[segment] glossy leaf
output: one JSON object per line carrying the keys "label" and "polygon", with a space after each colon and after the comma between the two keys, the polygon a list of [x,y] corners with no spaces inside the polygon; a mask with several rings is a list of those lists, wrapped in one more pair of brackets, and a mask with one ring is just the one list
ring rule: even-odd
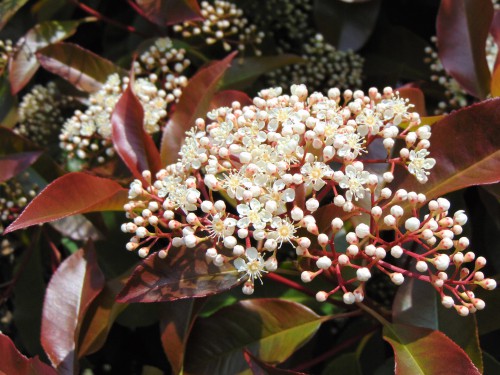
{"label": "glossy leaf", "polygon": [[415,177],[400,168],[396,168],[396,181],[403,181],[398,185],[410,191],[417,191],[425,194],[428,199],[432,199],[447,193],[470,186],[494,183],[500,181],[500,133],[498,129],[497,122],[500,117],[500,99],[491,99],[455,112],[445,117],[432,126],[432,131],[430,151],[430,157],[436,158],[436,166],[430,171],[429,180],[426,184],[419,184]]}
{"label": "glossy leaf", "polygon": [[256,79],[263,74],[288,65],[303,63],[304,59],[299,56],[291,54],[281,54],[283,55],[271,56],[247,57],[242,61],[232,65],[227,71],[224,76],[221,88],[225,89],[232,88],[236,88],[241,89]]}
{"label": "glossy leaf", "polygon": [[242,107],[248,105],[252,104],[252,101],[249,96],[245,93],[241,91],[233,90],[227,90],[221,91],[216,93],[212,99],[210,103],[209,110],[212,110],[221,107],[230,107],[234,101],[238,101]]}
{"label": "glossy leaf", "polygon": [[114,146],[121,158],[135,177],[143,180],[142,172],[147,169],[154,175],[161,167],[161,163],[160,156],[152,138],[144,129],[144,110],[140,102],[135,95],[132,88],[133,84],[129,84],[127,88],[118,101],[111,117],[112,129],[112,138]]}
{"label": "glossy leaf", "polygon": [[94,247],[90,242],[82,249],[73,254],[62,263],[53,275],[48,285],[44,302],[41,333],[42,345],[51,362],[60,374],[72,374],[77,372],[78,366],[76,355],[79,333],[83,318],[90,304],[98,295],[104,286],[105,281],[102,273],[98,266]]}
{"label": "glossy leaf", "polygon": [[0,30],[4,28],[4,27],[8,22],[16,13],[20,8],[26,4],[28,0],[2,0],[0,3]]}
{"label": "glossy leaf", "polygon": [[280,363],[284,361],[311,338],[318,329],[322,322],[331,317],[321,317],[305,306],[292,302],[276,299],[253,299],[242,301],[221,309],[210,317],[198,320],[193,328],[188,346],[185,364],[185,371],[190,374],[206,374],[213,373],[236,374],[248,368],[242,352],[246,349],[262,361],[272,364]]}
{"label": "glossy leaf", "polygon": [[128,201],[128,191],[112,180],[93,176],[83,173],[76,172],[64,175],[51,183],[37,195],[21,214],[4,232],[7,233],[34,225],[48,222],[72,215],[96,211],[119,211],[123,209],[123,205]]}
{"label": "glossy leaf", "polygon": [[117,296],[117,302],[164,302],[193,297],[201,297],[221,292],[239,284],[239,274],[231,264],[225,264],[220,267],[207,263],[205,256],[206,250],[203,246],[196,249],[176,248],[171,249],[166,259],[160,259],[156,253],[151,255],[136,268],[125,286]]}
{"label": "glossy leaf", "polygon": [[0,332],[0,353],[2,354],[0,364],[0,373],[3,374],[30,375],[56,375],[58,374],[56,370],[42,362],[36,357],[29,359],[19,352],[10,338]]}
{"label": "glossy leaf", "polygon": [[16,51],[9,66],[9,77],[11,84],[11,90],[15,95],[24,87],[37,71],[39,64],[36,56],[36,52],[50,44],[63,40],[74,34],[78,26],[82,21],[47,21],[37,25],[28,31],[24,38],[21,38],[16,46]]}
{"label": "glossy leaf", "polygon": [[389,342],[393,349],[395,354],[395,375],[412,375],[419,374],[426,375],[454,373],[468,375],[480,375],[479,371],[474,365],[461,348],[441,332],[429,329],[399,324],[389,324],[384,327],[383,333],[385,340]]}
{"label": "glossy leaf", "polygon": [[40,156],[42,152],[40,151],[32,151],[30,152],[26,152],[6,155],[4,156],[0,156],[0,182],[5,181],[15,176],[26,169],[36,161]]}
{"label": "glossy leaf", "polygon": [[257,358],[249,351],[245,349],[243,353],[244,358],[252,372],[253,375],[305,375],[304,373],[295,371],[277,368],[262,361]]}
{"label": "glossy leaf", "polygon": [[191,78],[180,99],[175,111],[163,132],[161,148],[161,160],[163,165],[167,165],[177,161],[178,155],[184,140],[185,132],[195,125],[195,120],[200,117],[204,117],[210,106],[211,101],[221,80],[224,73],[228,68],[236,54],[236,51],[220,61],[217,61],[201,69]]}
{"label": "glossy leaf", "polygon": [[37,52],[37,57],[39,62],[43,68],[65,79],[77,88],[83,91],[91,93],[99,90],[110,74],[116,73],[125,74],[122,70],[110,61],[96,54],[77,45],[69,43],[59,43],[45,47]]}
{"label": "glossy leaf", "polygon": [[188,338],[195,320],[205,303],[205,299],[201,298],[186,299],[168,302],[161,305],[160,328],[162,347],[171,365],[174,374],[182,374],[184,365],[184,359]]}
{"label": "glossy leaf", "polygon": [[490,84],[491,76],[487,62],[485,48],[488,34],[493,15],[493,6],[491,0],[441,0],[437,21],[438,55],[447,73],[451,76],[470,94],[481,99],[486,98],[490,90]]}
{"label": "glossy leaf", "polygon": [[380,0],[375,0],[367,2],[359,2],[348,4],[344,2],[325,0],[314,0],[314,18],[317,25],[318,29],[328,42],[340,50],[358,50],[364,45],[371,35],[374,29],[377,20],[381,2]]}
{"label": "glossy leaf", "polygon": [[200,10],[199,6],[196,0],[136,0],[137,5],[143,11],[139,13],[152,22],[160,26],[165,26],[184,22],[185,21],[203,19]]}

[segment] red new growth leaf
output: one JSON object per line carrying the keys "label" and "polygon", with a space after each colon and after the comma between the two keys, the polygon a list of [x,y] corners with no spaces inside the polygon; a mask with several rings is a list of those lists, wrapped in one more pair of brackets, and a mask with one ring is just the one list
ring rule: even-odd
{"label": "red new growth leaf", "polygon": [[160,26],[165,26],[179,23],[191,20],[201,20],[202,18],[199,6],[196,0],[136,0],[137,5],[140,9],[140,14],[150,21]]}
{"label": "red new growth leaf", "polygon": [[48,285],[44,302],[42,319],[41,338],[42,345],[50,360],[58,370],[60,374],[72,374],[77,373],[78,362],[76,358],[77,346],[80,328],[86,311],[91,303],[97,296],[104,286],[105,281],[102,273],[98,266],[95,252],[93,245],[89,243],[64,261],[53,275]]}
{"label": "red new growth leaf", "polygon": [[33,151],[31,152],[25,152],[13,154],[2,156],[0,156],[0,182],[5,181],[18,174],[27,168],[35,162],[43,152],[39,151]]}
{"label": "red new growth leaf", "polygon": [[122,210],[124,205],[128,199],[128,192],[117,183],[111,180],[90,175],[83,173],[76,172],[64,175],[53,182],[40,192],[13,223],[5,230],[5,234],[19,229],[28,227],[32,225],[45,223],[72,215],[96,211],[115,211]]}
{"label": "red new growth leaf", "polygon": [[234,52],[222,60],[215,62],[206,67],[201,69],[191,78],[180,99],[175,111],[167,125],[163,133],[161,148],[161,158],[163,165],[167,165],[176,162],[178,157],[178,153],[183,143],[186,131],[195,125],[195,120],[200,117],[205,117],[219,82],[235,56],[237,52]]}
{"label": "red new growth leaf", "polygon": [[493,8],[491,0],[442,0],[437,17],[437,32],[439,57],[446,71],[450,75],[470,94],[481,99],[485,99],[490,91],[490,81],[491,77],[486,58],[485,46],[493,14]]}
{"label": "red new growth leaf", "polygon": [[146,170],[150,170],[153,174],[161,168],[161,163],[159,154],[155,144],[150,135],[148,135],[144,129],[144,111],[142,105],[135,95],[132,88],[133,83],[131,82],[121,97],[116,105],[111,118],[112,126],[112,138],[114,146],[121,158],[135,177],[143,180],[142,171]]}
{"label": "red new growth leaf", "polygon": [[401,87],[397,88],[402,98],[409,99],[409,102],[415,106],[410,110],[417,112],[421,116],[426,116],[425,98],[423,93],[421,89],[410,84],[408,84]]}
{"label": "red new growth leaf", "polygon": [[9,337],[1,333],[0,334],[0,351],[1,355],[0,366],[0,374],[32,375],[57,375],[57,371],[51,367],[42,362],[36,357],[30,359],[21,354],[17,349]]}
{"label": "red new growth leaf", "polygon": [[210,101],[209,111],[221,107],[230,107],[234,101],[238,101],[242,107],[248,105],[252,104],[251,98],[245,93],[241,91],[233,90],[224,90],[226,91],[221,91],[215,94],[211,102]]}
{"label": "red new growth leaf", "polygon": [[151,255],[135,269],[130,279],[117,297],[117,302],[163,302],[192,297],[201,297],[222,292],[238,284],[239,274],[231,264],[225,264],[220,267],[207,263],[205,258],[206,248],[199,247],[195,249],[180,248],[175,254],[176,249],[171,250],[166,259],[160,259],[156,253]]}

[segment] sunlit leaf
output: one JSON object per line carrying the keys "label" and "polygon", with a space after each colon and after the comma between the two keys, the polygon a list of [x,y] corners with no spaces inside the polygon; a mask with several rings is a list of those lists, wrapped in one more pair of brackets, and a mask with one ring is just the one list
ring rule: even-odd
{"label": "sunlit leaf", "polygon": [[115,149],[129,169],[136,178],[143,179],[141,171],[148,170],[154,175],[161,167],[160,155],[152,138],[144,129],[144,110],[140,102],[135,95],[132,88],[133,84],[129,84],[127,88],[118,101],[111,117],[112,129],[112,138]]}
{"label": "sunlit leaf", "polygon": [[184,22],[185,21],[202,19],[199,6],[197,0],[135,0],[138,6],[141,10],[140,14],[152,22],[160,26],[165,26]]}
{"label": "sunlit leaf", "polygon": [[174,248],[170,250],[166,259],[160,259],[156,253],[151,255],[136,268],[124,288],[117,297],[118,302],[163,302],[192,297],[201,297],[222,292],[238,284],[239,274],[231,264],[225,264],[220,267],[207,263],[205,256],[206,250],[202,247],[195,249],[187,249],[183,247],[179,249]]}
{"label": "sunlit leaf", "polygon": [[4,28],[4,27],[8,22],[23,5],[27,3],[28,0],[2,0],[0,3],[0,30]]}
{"label": "sunlit leaf", "polygon": [[210,373],[237,374],[249,367],[243,356],[243,351],[247,349],[260,360],[272,364],[281,363],[312,337],[319,327],[328,317],[321,317],[305,306],[292,302],[276,299],[253,299],[239,302],[220,310],[208,318],[200,319],[194,325],[188,345],[187,354],[185,362],[185,371],[190,374],[206,374]]}
{"label": "sunlit leaf", "polygon": [[78,365],[76,355],[79,333],[83,318],[90,304],[98,295],[104,286],[105,281],[102,273],[98,266],[94,246],[89,243],[64,261],[53,275],[47,287],[43,308],[41,339],[42,345],[51,362],[60,374],[72,374],[77,373]]}
{"label": "sunlit leaf", "polygon": [[116,73],[125,74],[122,70],[110,61],[83,48],[77,45],[69,43],[57,43],[46,47],[38,51],[36,55],[40,64],[47,70],[62,77],[81,90],[91,93],[99,90],[106,81],[109,75]]}
{"label": "sunlit leaf", "polygon": [[28,375],[57,375],[58,373],[55,369],[42,362],[36,357],[29,359],[19,352],[10,338],[0,332],[0,353],[2,353],[0,364],[0,373],[5,374]]}
{"label": "sunlit leaf", "polygon": [[396,375],[413,375],[420,374],[424,375],[445,374],[456,374],[479,375],[480,373],[462,349],[441,332],[429,329],[400,324],[389,324],[383,327],[384,338],[392,347],[394,351],[396,364],[395,369]]}
{"label": "sunlit leaf", "polygon": [[23,171],[35,162],[40,156],[42,152],[40,151],[32,151],[30,152],[26,152],[6,155],[4,156],[0,156],[0,183],[7,180]]}
{"label": "sunlit leaf", "polygon": [[37,71],[39,64],[35,53],[42,48],[67,38],[75,33],[76,29],[84,20],[78,21],[48,21],[41,23],[30,29],[24,37],[20,39],[16,46],[16,51],[9,66],[9,77],[12,91],[15,95],[24,87]]}
{"label": "sunlit leaf", "polygon": [[341,50],[358,50],[364,45],[372,33],[377,20],[381,2],[380,0],[364,1],[350,1],[351,5],[345,2],[326,0],[314,0],[314,16],[318,29],[329,43]]}
{"label": "sunlit leaf", "polygon": [[485,99],[490,91],[491,74],[487,62],[485,48],[488,34],[493,15],[493,6],[491,0],[441,0],[437,21],[438,55],[447,73],[451,76],[470,94],[481,99]]}
{"label": "sunlit leaf", "polygon": [[163,133],[161,147],[161,160],[163,165],[167,165],[177,161],[178,155],[184,140],[185,132],[195,125],[195,120],[200,117],[205,117],[206,113],[210,107],[210,103],[224,73],[228,68],[236,54],[236,51],[220,61],[217,61],[199,70],[190,80],[181,97],[174,113],[167,124]]}
{"label": "sunlit leaf", "polygon": [[21,214],[4,232],[7,233],[33,225],[48,222],[72,215],[96,211],[117,211],[123,209],[123,204],[127,202],[128,198],[128,192],[117,183],[111,180],[93,176],[83,173],[76,172],[64,175],[51,183],[37,195]]}
{"label": "sunlit leaf", "polygon": [[201,309],[205,303],[205,299],[201,298],[186,299],[168,302],[161,305],[160,327],[162,347],[172,367],[174,374],[181,374],[183,371],[185,351],[190,331],[195,320]]}

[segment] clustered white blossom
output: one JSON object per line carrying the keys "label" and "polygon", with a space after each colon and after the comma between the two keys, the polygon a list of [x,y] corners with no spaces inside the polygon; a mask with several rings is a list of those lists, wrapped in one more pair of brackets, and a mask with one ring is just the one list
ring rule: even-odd
{"label": "clustered white blossom", "polygon": [[62,125],[65,121],[64,109],[68,109],[70,105],[74,106],[75,101],[61,93],[54,82],[50,82],[46,85],[35,85],[30,92],[23,96],[18,108],[19,122],[14,131],[32,140],[38,144],[44,146],[57,142],[58,136]]}
{"label": "clustered white blossom", "polygon": [[352,51],[340,51],[325,41],[321,34],[316,34],[309,39],[303,46],[303,50],[301,56],[305,62],[298,64],[288,65],[267,74],[267,84],[274,86],[278,86],[288,88],[291,82],[293,84],[303,83],[316,90],[321,90],[331,87],[337,87],[341,89],[346,89],[350,87],[361,87],[364,60],[361,56]]}
{"label": "clustered white blossom", "polygon": [[[436,48],[430,46],[425,49],[427,56],[424,61],[429,64],[432,73],[431,80],[436,82],[444,88],[444,94],[446,99],[439,102],[437,107],[434,112],[438,115],[447,113],[452,110],[461,108],[466,106],[472,104],[472,99],[469,94],[465,91],[455,79],[447,74],[439,58]],[[494,40],[493,36],[489,34],[486,41],[486,58],[490,72],[493,72],[498,53],[498,47]],[[437,47],[437,38],[432,36],[431,40]]]}
{"label": "clustered white blossom", "polygon": [[[261,91],[250,106],[243,107],[238,103],[208,112],[206,121],[200,118],[187,134],[177,162],[158,172],[154,179],[149,171],[144,171],[142,180],[136,179],[130,186],[129,201],[124,207],[130,222],[124,223],[120,229],[133,235],[125,247],[143,257],[158,249],[159,258],[165,258],[172,248],[184,246],[195,251],[205,251],[207,260],[218,266],[231,262],[244,280],[243,293],[253,293],[255,280],[278,268],[277,252],[282,248],[294,248],[299,257],[316,261],[316,270],[304,270],[302,280],[306,283],[325,271],[337,276],[338,288],[318,293],[319,301],[340,290],[344,292],[346,303],[362,300],[364,293],[364,283],[371,277],[371,268],[376,267],[388,273],[397,285],[410,273],[382,260],[389,251],[396,258],[404,254],[415,258],[429,266],[421,276],[429,280],[444,293],[452,286],[457,290],[479,280],[465,279],[457,284],[452,280],[435,283],[433,277],[444,271],[446,260],[440,251],[450,250],[448,238],[459,233],[464,220],[463,213],[456,213],[456,223],[447,218],[444,199],[431,204],[431,214],[421,223],[415,213],[427,198],[421,194],[400,190],[394,195],[384,184],[392,182],[394,167],[404,168],[423,184],[436,161],[429,156],[431,130],[429,126],[420,126],[420,116],[409,109],[413,106],[388,87],[381,93],[372,87],[367,95],[361,91],[330,89],[327,96],[317,92],[309,94],[305,85],[292,85],[291,95],[282,95],[280,87]],[[334,237],[345,225],[340,217],[334,218],[328,228],[320,228],[315,216],[323,205],[332,203],[348,217],[363,213],[373,216],[369,226],[362,224],[346,236],[348,249],[335,249]],[[404,211],[399,202],[410,204],[414,218],[404,222],[409,233],[398,232],[395,241],[385,242],[378,237],[380,217],[385,225],[392,228],[403,223]],[[420,231],[425,238],[427,248],[424,254],[414,254],[401,246],[412,240],[420,241]],[[370,150],[374,143],[382,143],[387,157],[372,158]],[[381,164],[387,167],[382,179],[367,170],[374,164]],[[344,281],[342,271],[345,267],[355,268],[356,278]],[[368,200],[373,207],[365,208]],[[396,141],[402,145],[395,150]]]}
{"label": "clustered white blossom", "polygon": [[27,204],[33,199],[37,192],[38,188],[35,184],[29,182],[28,174],[24,174],[16,178],[16,177],[4,182],[0,183],[0,235],[4,232],[5,228],[13,222],[19,215]]}
{"label": "clustered white blossom", "polygon": [[201,14],[204,20],[198,21],[199,20],[188,21],[174,26],[173,31],[181,34],[183,38],[201,38],[208,45],[221,44],[225,51],[238,50],[242,52],[246,50],[249,45],[253,48],[255,54],[260,56],[261,52],[257,47],[263,41],[264,33],[257,31],[257,27],[249,22],[241,9],[231,2],[219,0],[216,0],[212,3],[205,1],[201,1]]}
{"label": "clustered white blossom", "polygon": [[134,69],[136,76],[140,76],[154,74],[158,77],[160,84],[167,92],[167,101],[170,103],[177,102],[182,94],[182,90],[187,86],[188,79],[184,74],[186,69],[190,66],[191,62],[186,56],[186,50],[175,48],[171,39],[167,37],[158,39],[146,50],[139,56],[138,60],[134,62]]}
{"label": "clustered white blossom", "polygon": [[0,75],[2,75],[7,65],[9,57],[12,54],[13,50],[13,45],[11,40],[0,40]]}
{"label": "clustered white blossom", "polygon": [[[129,77],[121,77],[117,74],[112,74],[100,90],[90,95],[88,108],[84,112],[77,110],[71,118],[66,121],[59,136],[61,148],[68,153],[70,158],[77,158],[89,164],[105,162],[109,157],[115,155],[111,139],[112,128],[111,121],[111,116],[116,104],[129,83]],[[134,92],[144,109],[144,128],[147,133],[151,134],[159,132],[167,115],[167,104],[176,98],[170,97],[165,90],[157,88],[156,83],[157,77],[154,73],[145,78],[139,78],[134,81]]]}

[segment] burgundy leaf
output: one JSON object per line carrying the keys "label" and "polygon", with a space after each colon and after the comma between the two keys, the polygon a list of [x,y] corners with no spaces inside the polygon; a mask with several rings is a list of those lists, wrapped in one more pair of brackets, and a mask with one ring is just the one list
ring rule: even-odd
{"label": "burgundy leaf", "polygon": [[188,249],[184,247],[179,249],[171,249],[166,259],[160,259],[156,253],[151,255],[142,262],[135,270],[125,286],[117,296],[117,302],[163,302],[194,297],[201,297],[222,292],[231,288],[240,282],[238,278],[239,274],[231,264],[225,264],[220,267],[207,263],[205,256],[206,249],[202,246],[195,249]]}
{"label": "burgundy leaf", "polygon": [[215,62],[206,67],[201,69],[191,78],[180,99],[175,111],[167,125],[163,133],[161,148],[161,160],[164,165],[171,164],[177,161],[178,153],[183,143],[186,131],[195,125],[195,120],[200,117],[205,117],[206,113],[210,107],[210,103],[213,97],[217,87],[225,72],[228,68],[237,52],[233,52],[223,60]]}
{"label": "burgundy leaf", "polygon": [[57,368],[60,374],[70,374],[77,373],[78,363],[76,356],[77,346],[80,328],[87,309],[103,288],[105,283],[104,276],[98,266],[95,251],[92,244],[88,243],[84,248],[79,250],[64,261],[55,272],[48,285],[45,297],[42,316],[41,341],[44,349],[53,365]]}
{"label": "burgundy leaf", "polygon": [[224,90],[226,91],[221,91],[215,94],[212,99],[210,103],[209,110],[215,109],[221,107],[230,107],[234,101],[238,101],[242,107],[248,105],[252,104],[251,98],[245,93],[241,91],[233,90]]}
{"label": "burgundy leaf", "polygon": [[19,375],[57,375],[57,371],[41,361],[36,357],[29,359],[19,352],[10,338],[0,332],[0,351],[1,355],[0,368],[0,374],[4,374],[8,375],[12,374]]}
{"label": "burgundy leaf", "polygon": [[128,192],[117,183],[111,180],[90,175],[83,173],[76,172],[64,175],[51,183],[39,193],[14,222],[5,230],[4,234],[33,225],[52,221],[72,215],[96,211],[118,211],[123,209],[123,205],[128,201]]}
{"label": "burgundy leaf", "polygon": [[141,10],[140,14],[150,21],[160,26],[165,26],[179,23],[191,20],[201,20],[202,18],[199,6],[196,0],[136,0],[137,5]]}
{"label": "burgundy leaf", "polygon": [[27,168],[34,163],[35,163],[42,153],[41,151],[33,151],[29,152],[25,152],[0,156],[0,182],[5,181],[13,177],[21,172]]}
{"label": "burgundy leaf", "polygon": [[493,15],[493,6],[491,0],[442,0],[440,5],[437,20],[438,55],[447,73],[451,76],[470,94],[481,99],[486,98],[490,90],[491,75],[487,62],[485,48],[488,34]]}
{"label": "burgundy leaf", "polygon": [[144,111],[142,105],[135,95],[132,88],[134,82],[131,82],[121,97],[116,105],[111,118],[112,126],[112,138],[114,146],[121,158],[136,178],[143,179],[141,171],[150,170],[153,174],[161,168],[161,162],[159,154],[155,144],[150,135],[148,135],[144,129]]}
{"label": "burgundy leaf", "polygon": [[397,90],[402,98],[409,99],[410,103],[414,105],[411,110],[417,112],[422,117],[427,115],[425,103],[425,98],[423,93],[421,89],[411,84],[408,84],[401,87],[397,88]]}

